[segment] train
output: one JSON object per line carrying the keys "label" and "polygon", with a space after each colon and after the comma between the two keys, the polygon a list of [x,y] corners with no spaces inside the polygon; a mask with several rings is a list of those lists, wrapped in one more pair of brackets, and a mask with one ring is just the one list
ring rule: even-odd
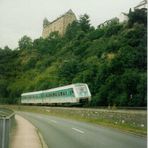
{"label": "train", "polygon": [[72,84],[55,88],[50,89],[46,90],[37,91],[33,92],[22,93],[21,96],[21,104],[26,104],[45,105],[51,105],[74,104],[79,104],[83,105],[91,101],[91,94],[87,84],[85,83],[75,83],[77,84]]}

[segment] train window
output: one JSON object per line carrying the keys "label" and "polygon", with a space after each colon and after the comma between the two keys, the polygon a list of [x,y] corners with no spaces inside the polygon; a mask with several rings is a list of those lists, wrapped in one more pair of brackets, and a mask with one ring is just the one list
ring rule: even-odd
{"label": "train window", "polygon": [[62,92],[60,92],[60,96],[62,96]]}

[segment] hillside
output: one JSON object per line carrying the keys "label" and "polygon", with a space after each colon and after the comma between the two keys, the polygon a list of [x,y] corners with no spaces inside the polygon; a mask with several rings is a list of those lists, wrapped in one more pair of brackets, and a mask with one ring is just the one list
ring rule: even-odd
{"label": "hillside", "polygon": [[129,19],[128,22],[120,23],[115,19],[109,24],[101,28],[95,28],[90,24],[88,15],[81,16],[79,20],[72,23],[68,28],[64,36],[62,37],[56,32],[51,33],[47,39],[40,38],[33,40],[29,37],[25,36],[20,39],[18,49],[12,50],[7,46],[3,49],[0,49],[0,103],[15,103],[19,102],[20,94],[23,92],[33,91],[46,89],[78,82],[87,83],[92,94],[92,102],[88,105],[95,106],[114,106],[112,105],[121,106],[146,106],[146,97],[147,61],[146,53],[147,51],[147,9],[138,9],[133,12],[131,10],[128,15]]}

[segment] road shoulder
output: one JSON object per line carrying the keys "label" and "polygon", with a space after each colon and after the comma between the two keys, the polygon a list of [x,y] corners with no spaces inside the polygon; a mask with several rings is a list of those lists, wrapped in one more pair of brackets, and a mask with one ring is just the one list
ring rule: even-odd
{"label": "road shoulder", "polygon": [[41,137],[40,135],[39,137],[39,131],[28,121],[22,117],[18,115],[15,115],[15,118],[16,124],[11,133],[10,146],[10,148],[28,148],[26,147],[31,148],[46,148],[44,147],[45,145],[41,142],[43,141]]}

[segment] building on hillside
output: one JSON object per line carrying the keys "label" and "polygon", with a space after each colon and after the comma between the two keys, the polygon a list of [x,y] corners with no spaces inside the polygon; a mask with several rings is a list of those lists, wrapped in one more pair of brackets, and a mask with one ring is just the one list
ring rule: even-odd
{"label": "building on hillside", "polygon": [[147,0],[142,0],[144,1],[141,1],[138,5],[134,7],[134,9],[138,9],[147,8]]}
{"label": "building on hillside", "polygon": [[70,10],[58,18],[51,22],[48,21],[47,18],[44,19],[43,24],[43,29],[42,36],[43,38],[47,38],[51,32],[53,32],[58,31],[61,36],[63,36],[65,32],[68,25],[72,23],[72,22],[76,20],[76,17],[72,10],[70,8]]}
{"label": "building on hillside", "polygon": [[120,24],[121,23],[126,22],[130,19],[128,19],[128,14],[123,12],[122,13],[121,12],[119,16],[118,16]]}
{"label": "building on hillside", "polygon": [[[118,20],[120,23],[127,22],[129,18],[128,17],[128,13],[121,12],[118,17],[113,18],[104,22],[97,26],[100,28],[101,28],[109,24],[114,20]],[[138,5],[131,9],[138,9],[147,8],[147,0],[142,0]]]}
{"label": "building on hillside", "polygon": [[[132,10],[138,9],[147,8],[147,0],[142,0],[144,1],[141,1],[138,5],[131,9],[131,10],[134,9]],[[128,20],[128,13],[126,13],[122,12],[118,17],[119,18],[119,22],[127,22]]]}
{"label": "building on hillside", "polygon": [[106,20],[106,21],[98,25],[98,28],[101,28],[106,26],[112,23],[113,22],[119,22],[119,19],[116,17],[109,20]]}

